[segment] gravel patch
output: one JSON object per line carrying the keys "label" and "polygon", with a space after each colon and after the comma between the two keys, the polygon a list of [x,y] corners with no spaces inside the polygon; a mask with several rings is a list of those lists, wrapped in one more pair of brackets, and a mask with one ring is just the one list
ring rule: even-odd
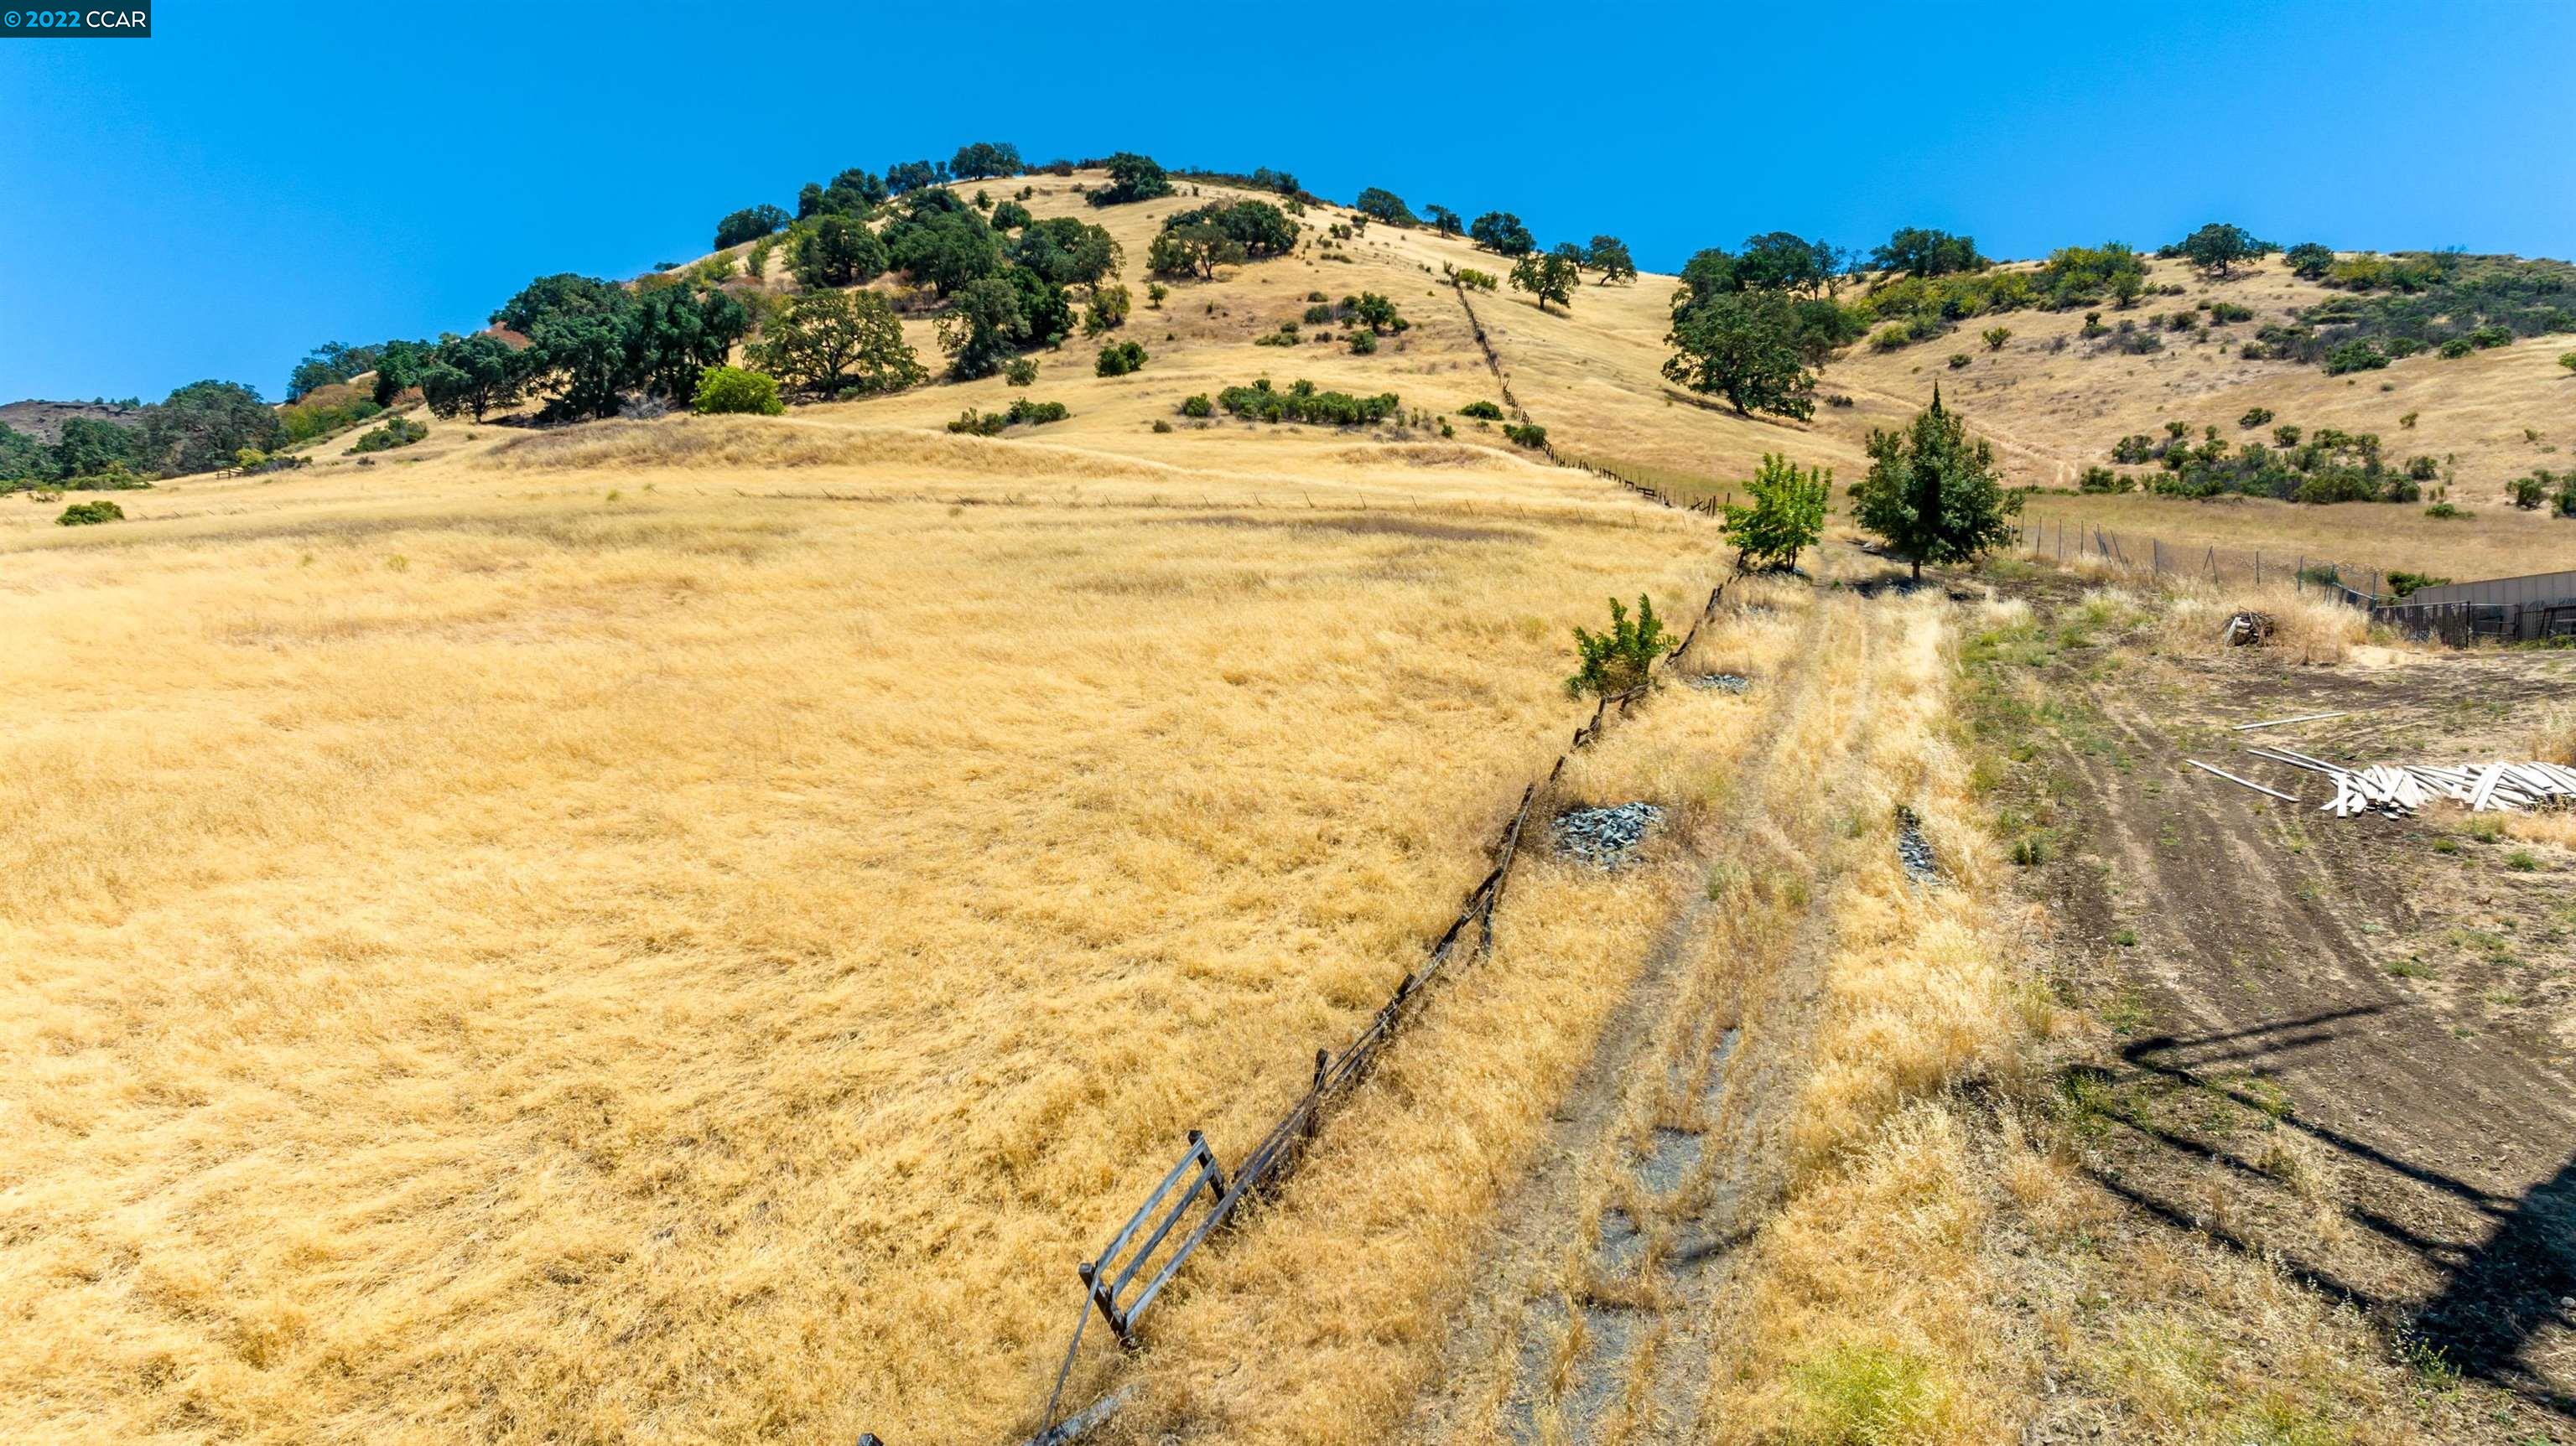
{"label": "gravel patch", "polygon": [[1937,865],[1931,845],[1922,833],[1920,816],[1907,806],[1899,805],[1896,811],[1898,829],[1897,852],[1904,869],[1917,883],[1929,883],[1938,877]]}
{"label": "gravel patch", "polygon": [[1602,808],[1572,809],[1558,815],[1550,825],[1551,838],[1558,852],[1579,858],[1605,870],[1615,870],[1633,861],[1633,851],[1650,829],[1664,818],[1665,810],[1650,803],[1632,802]]}

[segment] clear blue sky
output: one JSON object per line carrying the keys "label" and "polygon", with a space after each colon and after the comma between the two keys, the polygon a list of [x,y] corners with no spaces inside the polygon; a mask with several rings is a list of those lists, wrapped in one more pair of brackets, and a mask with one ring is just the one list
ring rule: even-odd
{"label": "clear blue sky", "polygon": [[1544,241],[1619,233],[1649,269],[1672,270],[1694,249],[1777,227],[1864,245],[1907,223],[1965,231],[2002,257],[2112,238],[2153,245],[2219,217],[2283,243],[2576,254],[2576,6],[2564,0],[2106,5],[1577,6],[1507,3],[1254,8],[519,3],[395,6],[163,0],[150,41],[0,41],[0,397],[146,397],[206,376],[251,382],[273,398],[310,345],[470,329],[531,275],[567,269],[619,277],[705,251],[716,217],[851,165],[947,155],[968,139],[1012,140],[1031,159],[1136,148],[1174,165],[1283,168],[1337,200],[1377,183],[1421,204],[1517,210]]}

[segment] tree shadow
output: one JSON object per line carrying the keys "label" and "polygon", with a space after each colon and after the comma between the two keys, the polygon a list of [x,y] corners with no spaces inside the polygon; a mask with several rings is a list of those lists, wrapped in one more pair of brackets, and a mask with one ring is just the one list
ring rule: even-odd
{"label": "tree shadow", "polygon": [[[2548,1411],[2576,1421],[2576,1395],[2537,1372],[2526,1357],[2533,1339],[2545,1326],[2576,1327],[2576,1156],[2520,1196],[2498,1194],[2287,1110],[2286,1102],[2253,1088],[2284,1057],[2337,1040],[2358,1021],[2393,1007],[2383,1004],[2348,1008],[2191,1037],[2161,1035],[2132,1042],[2120,1052],[2125,1070],[2084,1066],[2069,1078],[2113,1090],[2153,1084],[2228,1099],[2336,1152],[2357,1165],[2445,1197],[2487,1225],[2448,1239],[2357,1201],[2341,1206],[2344,1217],[2390,1245],[2408,1251],[2441,1273],[2442,1286],[2422,1301],[2376,1295],[2318,1261],[2203,1218],[2194,1209],[2102,1171],[2086,1169],[2094,1181],[2156,1219],[2277,1267],[2316,1291],[2353,1306],[2412,1341],[2434,1349],[2463,1375],[2495,1384]],[[2102,1117],[2167,1150],[2254,1179],[2277,1181],[2278,1175],[2226,1145],[2193,1138],[2135,1108],[2101,1110]]]}

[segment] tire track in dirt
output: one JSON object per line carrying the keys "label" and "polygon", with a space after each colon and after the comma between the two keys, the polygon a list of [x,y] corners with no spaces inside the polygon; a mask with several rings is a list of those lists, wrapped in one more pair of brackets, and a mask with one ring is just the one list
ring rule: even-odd
{"label": "tire track in dirt", "polygon": [[[2295,1279],[2361,1307],[2395,1340],[2419,1342],[2470,1376],[2513,1392],[2564,1427],[2576,1408],[2576,1105],[2566,1079],[2508,1032],[2464,1030],[2385,967],[2386,940],[2420,935],[2421,872],[2408,867],[2417,823],[2369,818],[2348,821],[2186,782],[2176,728],[2195,725],[2196,696],[2142,696],[2131,678],[2086,678],[2063,666],[2045,681],[2084,705],[2046,736],[2086,850],[2043,876],[2068,976],[2126,983],[2129,1036],[2094,1082],[2118,1100],[2101,1181],[2153,1217],[2280,1263]],[[2205,1127],[2209,1109],[2228,1101],[2275,1122],[2250,1144]],[[2300,684],[2239,679],[2268,696],[2229,698],[2236,711],[2296,711]]]}
{"label": "tire track in dirt", "polygon": [[1528,1179],[1507,1199],[1474,1296],[1455,1319],[1437,1389],[1420,1403],[1400,1440],[1628,1444],[1694,1440],[1734,1250],[1785,1187],[1786,1134],[1804,1071],[1833,930],[1831,853],[1821,811],[1781,809],[1784,797],[1832,792],[1867,765],[1866,730],[1882,612],[1860,600],[1821,594],[1811,606],[1795,668],[1775,676],[1773,706],[1731,796],[1744,804],[1703,826],[1691,857],[1711,878],[1671,923],[1564,1104],[1554,1136]]}

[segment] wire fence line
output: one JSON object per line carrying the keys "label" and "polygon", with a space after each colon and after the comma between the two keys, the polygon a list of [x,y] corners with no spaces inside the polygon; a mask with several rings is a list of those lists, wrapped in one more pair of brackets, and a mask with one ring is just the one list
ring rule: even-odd
{"label": "wire fence line", "polygon": [[[1538,448],[1554,465],[1582,470],[1618,483],[1658,505],[1715,517],[1723,515],[1721,504],[1713,496],[1694,501],[1679,501],[1661,488],[1627,475],[1607,464],[1561,450],[1553,443],[1542,439]],[[1533,419],[1512,390],[1506,370],[1459,277],[1453,271],[1448,280],[1470,324],[1473,337],[1488,364],[1504,403],[1522,426],[1533,425]]]}
{"label": "wire fence line", "polygon": [[2124,569],[2162,576],[2198,578],[2216,584],[2243,583],[2258,586],[2287,583],[2303,592],[2314,591],[2366,610],[2386,601],[2387,577],[2383,572],[2289,551],[2235,548],[2203,543],[2175,544],[2150,534],[2129,533],[2058,519],[2035,519],[2018,526],[2018,544],[2025,551],[2064,563],[2094,560]]}
{"label": "wire fence line", "polygon": [[2063,563],[2094,561],[2160,576],[2198,578],[2216,583],[2289,584],[2300,592],[2339,602],[2365,613],[2371,624],[2420,640],[2461,648],[2483,643],[2559,643],[2576,637],[2576,573],[2441,586],[2442,600],[2415,602],[2396,591],[2389,573],[2296,553],[2222,547],[2204,543],[2176,545],[2154,537],[2065,522],[2061,519],[2036,519],[2018,528],[2021,549]]}

